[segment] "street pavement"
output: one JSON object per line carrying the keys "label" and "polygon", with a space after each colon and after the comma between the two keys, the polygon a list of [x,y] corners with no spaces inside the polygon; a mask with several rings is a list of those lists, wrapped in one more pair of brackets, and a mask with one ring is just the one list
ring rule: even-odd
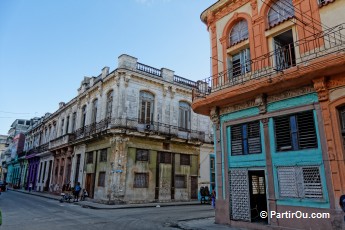
{"label": "street pavement", "polygon": [[73,229],[103,229],[189,229],[217,229],[232,230],[236,229],[225,225],[219,225],[214,223],[214,211],[210,205],[202,205],[198,202],[181,202],[159,203],[134,204],[118,205],[111,205],[96,203],[91,200],[69,203],[59,203],[60,196],[39,192],[30,192],[23,190],[11,190],[3,193],[0,197],[0,207],[3,214],[3,225],[0,229],[45,229],[70,229],[73,225]]}

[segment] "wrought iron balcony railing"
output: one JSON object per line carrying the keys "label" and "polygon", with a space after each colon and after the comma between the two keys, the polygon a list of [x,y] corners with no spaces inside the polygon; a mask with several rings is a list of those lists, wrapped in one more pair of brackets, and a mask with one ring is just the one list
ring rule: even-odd
{"label": "wrought iron balcony railing", "polygon": [[166,136],[172,138],[179,138],[187,140],[198,140],[202,142],[212,142],[213,140],[212,135],[204,132],[190,129],[183,128],[176,126],[152,121],[148,123],[141,122],[138,118],[106,118],[99,122],[87,125],[75,131],[75,140],[79,140],[85,137],[89,137],[92,135],[108,129],[121,129],[127,132],[133,131],[138,132],[145,133],[153,135],[159,135]]}
{"label": "wrought iron balcony railing", "polygon": [[311,36],[302,40],[289,44],[257,58],[239,63],[235,63],[232,67],[218,74],[199,81],[198,80],[193,93],[193,99],[200,97],[204,97],[209,94],[223,89],[268,76],[273,75],[278,72],[281,72],[292,67],[309,63],[318,58],[341,51],[345,51],[345,23],[344,23],[328,29],[327,29],[320,33]]}
{"label": "wrought iron balcony railing", "polygon": [[64,135],[54,139],[49,142],[49,149],[53,149],[67,144],[73,141],[74,141],[75,137],[75,135],[70,133]]}

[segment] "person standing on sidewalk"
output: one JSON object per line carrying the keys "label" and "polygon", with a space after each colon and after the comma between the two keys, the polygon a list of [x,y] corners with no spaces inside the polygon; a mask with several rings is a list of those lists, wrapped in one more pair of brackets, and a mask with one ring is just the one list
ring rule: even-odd
{"label": "person standing on sidewalk", "polygon": [[33,191],[32,190],[33,185],[31,181],[29,184],[29,192]]}
{"label": "person standing on sidewalk", "polygon": [[77,184],[74,189],[74,202],[78,202],[79,194],[81,190],[80,184],[78,181]]}
{"label": "person standing on sidewalk", "polygon": [[216,192],[214,188],[213,188],[211,197],[212,201],[212,207],[215,208],[216,194]]}

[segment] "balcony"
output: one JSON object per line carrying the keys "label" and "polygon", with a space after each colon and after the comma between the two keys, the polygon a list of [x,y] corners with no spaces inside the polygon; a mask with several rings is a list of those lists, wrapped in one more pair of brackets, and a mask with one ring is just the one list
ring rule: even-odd
{"label": "balcony", "polygon": [[189,129],[184,129],[177,126],[162,123],[158,122],[151,122],[147,124],[140,122],[138,118],[114,118],[110,119],[108,118],[99,122],[88,125],[76,130],[75,134],[76,140],[80,140],[84,138],[89,137],[95,134],[100,133],[108,129],[116,129],[123,134],[123,132],[127,133],[136,132],[140,133],[144,135],[156,136],[160,136],[165,137],[169,139],[176,138],[187,140],[205,142],[211,143],[213,140],[212,134],[207,134],[202,131],[193,130]]}
{"label": "balcony", "polygon": [[74,141],[75,137],[74,139],[74,134],[71,134],[69,133],[54,139],[49,142],[49,149],[54,149],[60,147],[62,147],[70,143],[70,142]]}
{"label": "balcony", "polygon": [[[199,98],[204,98],[214,93],[218,95],[223,94],[222,89],[238,89],[237,95],[243,94],[251,90],[258,90],[259,87],[248,86],[245,90],[239,88],[244,85],[248,82],[277,82],[284,80],[284,76],[293,74],[305,77],[304,83],[317,76],[314,73],[325,75],[326,71],[334,73],[334,66],[338,67],[343,66],[341,58],[336,59],[335,55],[345,51],[345,23],[328,29],[318,34],[315,34],[307,38],[302,41],[298,41],[278,48],[271,52],[257,58],[253,59],[246,63],[233,64],[233,68],[228,69],[218,74],[199,81],[193,91],[193,102]],[[298,83],[301,83],[300,78]],[[288,80],[295,80],[291,78]],[[317,71],[322,70],[322,72]]]}

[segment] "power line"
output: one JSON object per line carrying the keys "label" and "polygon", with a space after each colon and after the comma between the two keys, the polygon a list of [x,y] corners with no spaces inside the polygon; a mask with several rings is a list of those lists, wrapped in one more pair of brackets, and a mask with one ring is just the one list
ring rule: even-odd
{"label": "power line", "polygon": [[22,113],[12,112],[4,111],[0,111],[0,113],[4,113],[13,114],[37,114],[37,112],[33,113]]}

